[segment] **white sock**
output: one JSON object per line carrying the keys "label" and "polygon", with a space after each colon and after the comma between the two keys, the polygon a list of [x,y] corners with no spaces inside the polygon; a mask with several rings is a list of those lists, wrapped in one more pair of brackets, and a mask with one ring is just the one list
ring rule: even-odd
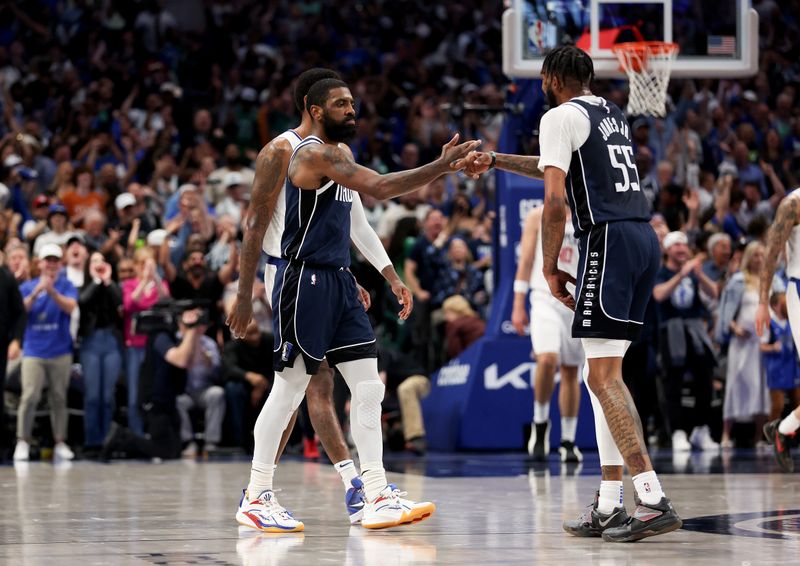
{"label": "white sock", "polygon": [[778,429],[779,433],[785,435],[790,435],[794,433],[800,426],[800,420],[795,415],[794,411],[792,411],[780,423]]}
{"label": "white sock", "polygon": [[597,510],[604,514],[609,514],[615,509],[623,506],[623,481],[610,481],[602,480],[600,486]]}
{"label": "white sock", "polygon": [[334,464],[335,471],[337,471],[341,478],[346,490],[352,488],[352,480],[358,476],[353,460],[345,460]]}
{"label": "white sock", "polygon": [[541,424],[547,422],[549,419],[549,412],[550,406],[549,402],[542,403],[535,400],[534,405],[534,424]]}
{"label": "white sock", "polygon": [[561,437],[562,441],[574,442],[576,434],[577,423],[578,419],[577,417],[561,417]]}
{"label": "white sock", "polygon": [[654,505],[659,503],[664,494],[660,483],[654,470],[639,474],[632,478],[635,490],[641,502],[647,505]]}
{"label": "white sock", "polygon": [[362,465],[362,471],[361,478],[364,484],[365,495],[368,502],[371,502],[378,498],[379,494],[388,484],[382,462],[364,462]]}
{"label": "white sock", "polygon": [[250,481],[247,490],[249,499],[255,499],[264,491],[273,489],[273,482],[274,472],[277,466],[274,464],[264,464],[253,462],[251,468]]}

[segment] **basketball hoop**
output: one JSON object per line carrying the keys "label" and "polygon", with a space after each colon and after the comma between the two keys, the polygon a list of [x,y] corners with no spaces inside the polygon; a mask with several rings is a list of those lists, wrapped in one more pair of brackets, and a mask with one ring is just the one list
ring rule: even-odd
{"label": "basketball hoop", "polygon": [[642,114],[650,114],[662,117],[666,114],[665,102],[672,65],[679,51],[679,46],[674,43],[648,41],[622,43],[613,45],[612,50],[618,58],[621,68],[627,75],[630,84],[629,93],[628,113],[633,115]]}

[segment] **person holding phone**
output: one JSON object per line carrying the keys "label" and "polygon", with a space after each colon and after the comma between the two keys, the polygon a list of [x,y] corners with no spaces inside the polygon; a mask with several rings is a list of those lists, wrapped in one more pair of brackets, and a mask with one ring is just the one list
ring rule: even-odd
{"label": "person holding phone", "polygon": [[84,414],[85,448],[99,450],[109,429],[114,411],[114,399],[116,384],[122,365],[122,357],[120,345],[122,318],[121,312],[123,300],[121,288],[112,278],[111,266],[100,252],[95,251],[91,254],[86,267],[86,273],[79,297],[81,317],[79,332],[81,339],[80,362],[83,370],[84,388]]}

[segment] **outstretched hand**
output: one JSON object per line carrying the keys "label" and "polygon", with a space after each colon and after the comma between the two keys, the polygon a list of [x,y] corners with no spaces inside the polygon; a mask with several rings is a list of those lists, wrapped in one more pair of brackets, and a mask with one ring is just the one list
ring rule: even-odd
{"label": "outstretched hand", "polygon": [[576,306],[575,298],[566,288],[567,283],[576,284],[576,278],[562,270],[558,270],[554,273],[544,275],[551,291],[552,295],[570,309],[574,311]]}
{"label": "outstretched hand", "polygon": [[442,148],[440,159],[447,167],[448,169],[452,169],[452,164],[466,157],[471,152],[477,148],[482,142],[479,140],[468,141],[458,145],[456,145],[460,137],[457,132],[450,141],[445,144]]}
{"label": "outstretched hand", "polygon": [[465,174],[476,180],[482,174],[488,171],[491,165],[492,158],[490,153],[484,152],[471,151],[463,158],[450,163],[451,170],[458,171],[463,169]]}

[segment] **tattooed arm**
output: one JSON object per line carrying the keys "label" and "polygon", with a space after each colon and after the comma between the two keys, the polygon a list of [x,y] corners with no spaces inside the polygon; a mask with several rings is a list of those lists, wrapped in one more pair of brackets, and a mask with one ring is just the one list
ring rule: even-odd
{"label": "tattooed arm", "polygon": [[496,156],[496,162],[495,167],[502,170],[524,176],[537,179],[545,179],[544,173],[540,171],[538,167],[540,156],[524,156],[498,153]]}
{"label": "tattooed arm", "polygon": [[238,290],[236,298],[227,321],[234,337],[243,337],[252,316],[252,293],[255,276],[261,256],[263,239],[274,212],[280,191],[285,179],[286,166],[291,154],[291,146],[287,140],[278,139],[271,142],[261,150],[256,160],[256,167],[251,196],[251,202],[244,224],[244,237],[240,261]]}
{"label": "tattooed arm", "polygon": [[543,209],[541,230],[542,246],[543,272],[553,295],[573,311],[575,307],[575,299],[566,288],[566,282],[576,283],[574,277],[558,269],[558,260],[563,241],[566,218],[566,212],[568,208],[565,183],[566,173],[558,167],[547,166],[544,173],[545,191],[545,200]]}
{"label": "tattooed arm", "polygon": [[760,299],[756,319],[756,332],[760,337],[769,323],[770,317],[768,307],[770,293],[773,279],[777,264],[786,243],[793,229],[797,226],[800,219],[800,196],[796,193],[788,196],[779,205],[774,222],[769,228],[767,249],[765,255],[765,263],[760,275]]}
{"label": "tattooed arm", "polygon": [[481,142],[473,141],[457,145],[458,134],[443,147],[441,156],[436,160],[426,165],[410,170],[381,175],[370,169],[358,165],[349,153],[336,145],[328,144],[317,144],[306,146],[296,153],[289,168],[288,174],[293,183],[300,188],[312,190],[317,189],[325,178],[358,192],[370,195],[380,200],[385,200],[411,192],[423,186],[442,175],[451,171],[450,163],[463,157]]}
{"label": "tattooed arm", "polygon": [[[495,153],[495,168],[525,176],[538,179],[545,179],[543,174],[538,167],[540,156],[524,156],[508,154]],[[450,164],[453,170],[464,169],[466,174],[475,178],[488,171],[492,165],[492,153],[472,151],[466,157]]]}

